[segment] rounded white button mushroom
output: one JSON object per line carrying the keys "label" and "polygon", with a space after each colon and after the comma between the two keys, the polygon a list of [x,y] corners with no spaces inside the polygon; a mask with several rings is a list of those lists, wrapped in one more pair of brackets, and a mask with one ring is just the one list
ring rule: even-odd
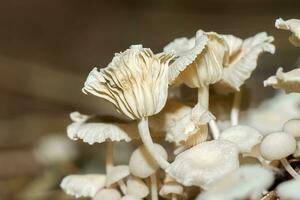
{"label": "rounded white button mushroom", "polygon": [[142,198],[140,199],[147,197],[149,193],[149,189],[145,183],[140,179],[136,177],[132,176],[130,176],[127,181],[127,191],[128,195],[129,195],[133,196],[137,198]]}
{"label": "rounded white button mushroom", "polygon": [[292,120],[288,120],[284,125],[283,128],[284,132],[285,132],[291,135],[296,138],[299,137],[300,137],[300,119],[290,119]]}
{"label": "rounded white button mushroom", "polygon": [[108,189],[103,189],[98,192],[97,193],[93,199],[91,200],[121,200],[121,195],[117,189],[107,188]]}

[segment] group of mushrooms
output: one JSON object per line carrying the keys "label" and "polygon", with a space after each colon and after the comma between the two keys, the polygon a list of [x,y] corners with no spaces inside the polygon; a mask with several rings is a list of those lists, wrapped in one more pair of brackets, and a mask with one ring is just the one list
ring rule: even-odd
{"label": "group of mushrooms", "polygon": [[[68,137],[73,140],[80,139],[89,144],[106,143],[106,174],[69,175],[62,180],[61,187],[68,194],[77,197],[87,197],[97,200],[186,199],[206,200],[265,199],[300,199],[300,176],[290,163],[300,158],[300,119],[292,119],[286,122],[280,131],[269,133],[264,133],[252,127],[239,124],[239,114],[241,99],[241,87],[256,68],[258,57],[262,52],[274,53],[273,37],[263,32],[243,40],[233,35],[226,35],[198,30],[193,38],[178,38],[165,46],[162,53],[156,54],[141,45],[133,45],[123,52],[117,53],[107,67],[99,69],[95,68],[89,74],[82,90],[86,94],[92,94],[111,102],[118,111],[131,120],[125,120],[93,115],[85,115],[75,111],[70,115],[72,122],[67,129]],[[217,94],[234,95],[229,119],[231,125],[223,129],[219,127],[215,116],[210,112],[209,103],[210,90]],[[276,74],[265,81],[264,85],[282,89],[288,92],[300,92],[300,68],[284,73],[280,67]],[[132,153],[128,162],[123,165],[114,165],[113,152],[113,144],[120,141],[131,142],[136,140],[137,147]],[[296,46],[300,47],[300,20],[292,19],[285,21],[281,18],[276,20],[275,26],[279,29],[289,30],[293,33],[289,40]],[[197,88],[197,102],[192,105],[185,103],[183,94],[180,100],[172,98],[171,94],[178,89],[181,83],[190,88]],[[283,173],[288,173],[290,178],[284,182],[277,179]]]}

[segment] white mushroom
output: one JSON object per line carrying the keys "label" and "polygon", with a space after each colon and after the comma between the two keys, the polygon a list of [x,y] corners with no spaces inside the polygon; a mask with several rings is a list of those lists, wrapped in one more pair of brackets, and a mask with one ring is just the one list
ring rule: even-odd
{"label": "white mushroom", "polygon": [[277,186],[276,191],[278,196],[283,199],[294,200],[300,200],[300,194],[299,196],[300,186],[300,178],[296,178],[282,183]]}
{"label": "white mushroom", "polygon": [[275,76],[272,76],[268,78],[268,79],[264,81],[264,86],[271,86],[276,89],[282,89],[287,93],[297,92],[298,94],[300,91],[300,69],[295,69],[288,72],[283,72],[283,70],[282,68],[278,68]]}
{"label": "white mushroom", "polygon": [[62,181],[60,185],[60,186],[67,194],[77,197],[75,198],[86,197],[94,197],[97,192],[105,186],[105,182],[106,176],[104,175],[89,174],[87,175],[70,175],[65,177]]}
{"label": "white mushroom", "polygon": [[149,129],[148,122],[148,117],[156,114],[161,111],[165,104],[167,99],[168,89],[168,63],[173,58],[172,54],[167,54],[163,53],[155,55],[150,49],[144,48],[140,45],[132,45],[130,48],[123,52],[116,54],[110,64],[105,68],[98,70],[95,68],[91,71],[84,85],[83,92],[86,93],[90,93],[107,100],[115,105],[116,109],[131,119],[139,119],[138,128],[141,139],[152,156],[157,161],[161,168],[165,169],[170,164],[160,156],[155,150]]}
{"label": "white mushroom", "polygon": [[183,186],[175,181],[174,182],[170,182],[164,183],[164,184],[161,188],[158,194],[164,198],[173,199],[171,200],[176,200],[179,198],[177,197],[183,196],[184,192],[184,190]]}
{"label": "white mushroom", "polygon": [[292,32],[292,34],[289,38],[289,40],[294,46],[299,47],[300,47],[300,20],[298,19],[292,19],[286,20],[286,21],[281,18],[278,18],[275,22],[275,27],[279,29],[286,30],[288,30]]}
{"label": "white mushroom", "polygon": [[211,185],[209,189],[200,194],[195,200],[223,200],[244,199],[250,199],[255,200],[260,199],[264,190],[270,187],[274,180],[272,171],[259,166],[253,165],[244,165],[235,171],[231,173],[226,175],[212,185]]}
{"label": "white mushroom", "polygon": [[132,176],[130,176],[127,181],[127,194],[141,199],[144,198],[149,195],[149,189],[145,183],[140,179],[136,177]]}
{"label": "white mushroom", "polygon": [[122,197],[121,200],[143,200],[134,196],[128,195],[126,195]]}
{"label": "white mushroom", "polygon": [[92,200],[121,200],[121,195],[118,190],[111,188],[106,188],[108,189],[103,189],[97,192],[95,196],[94,196]]}
{"label": "white mushroom", "polygon": [[298,177],[299,176],[297,172],[291,167],[289,163],[286,159],[286,157],[292,154],[296,151],[296,141],[294,137],[284,132],[276,132],[266,135],[260,145],[260,147],[261,155],[267,160],[271,161],[274,160],[280,160],[282,164],[290,175],[294,177]]}
{"label": "white mushroom", "polygon": [[296,138],[299,138],[300,136],[300,119],[292,119],[285,122],[285,123],[283,127],[283,131],[291,135]]}
{"label": "white mushroom", "polygon": [[108,172],[106,177],[106,181],[105,183],[106,187],[110,187],[113,184],[117,182],[123,194],[127,195],[127,189],[125,184],[122,180],[129,176],[130,172],[129,171],[129,167],[126,165],[119,165],[111,168]]}
{"label": "white mushroom", "polygon": [[204,142],[185,151],[177,156],[174,161],[165,171],[178,182],[186,186],[190,186],[192,185],[199,186],[205,188],[210,184],[226,174],[238,168],[239,166],[238,154],[239,152],[237,145],[226,140],[215,140]]}
{"label": "white mushroom", "polygon": [[221,134],[220,139],[226,140],[230,141],[234,143],[238,146],[241,153],[251,153],[253,147],[261,142],[263,135],[255,129],[249,126],[241,125],[236,125],[238,126],[233,126],[224,130]]}

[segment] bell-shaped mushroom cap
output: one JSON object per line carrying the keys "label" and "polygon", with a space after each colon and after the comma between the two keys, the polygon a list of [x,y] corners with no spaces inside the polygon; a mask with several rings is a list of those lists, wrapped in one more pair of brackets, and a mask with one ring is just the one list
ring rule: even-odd
{"label": "bell-shaped mushroom cap", "polygon": [[271,42],[275,39],[271,36],[268,36],[265,32],[261,32],[252,37],[245,39],[241,44],[241,39],[236,37],[232,35],[224,35],[225,40],[228,44],[229,48],[229,53],[225,59],[224,68],[222,77],[221,81],[217,83],[214,87],[220,92],[225,93],[229,91],[239,91],[241,86],[251,76],[252,72],[256,69],[257,65],[258,56],[263,52],[268,52],[273,54],[275,51],[275,46]]}
{"label": "bell-shaped mushroom cap", "polygon": [[183,196],[184,189],[182,185],[176,182],[168,182],[170,183],[165,183],[161,188],[159,192],[159,195],[165,198],[169,198],[173,195],[172,194],[180,196]]}
{"label": "bell-shaped mushroom cap", "polygon": [[122,198],[120,193],[117,189],[109,188],[105,188],[107,189],[103,189],[97,192],[95,196],[94,196],[92,200],[121,200],[121,198]]}
{"label": "bell-shaped mushroom cap", "polygon": [[133,196],[137,198],[142,198],[140,199],[147,197],[149,193],[149,189],[145,183],[140,179],[136,177],[132,176],[130,176],[127,181],[127,191],[128,195],[129,195]]}
{"label": "bell-shaped mushroom cap", "polygon": [[282,68],[278,68],[278,69],[275,76],[272,76],[268,78],[268,79],[264,81],[264,87],[269,86],[271,86],[276,89],[282,89],[287,93],[297,92],[298,94],[300,91],[300,69],[295,69],[291,71],[287,72],[283,72],[283,70]]}
{"label": "bell-shaped mushroom cap", "polygon": [[[110,123],[100,122],[95,121],[93,116],[89,116],[83,115],[77,112],[74,112],[70,114],[73,121],[67,128],[67,133],[69,138],[73,140],[81,139],[85,142],[91,145],[95,143],[102,143],[109,139],[109,140],[114,141],[124,141],[129,142],[133,139],[138,138],[138,132],[136,124],[132,123]],[[77,115],[77,118],[74,118],[74,115]]]}
{"label": "bell-shaped mushroom cap", "polygon": [[300,20],[298,19],[292,19],[286,20],[286,21],[281,18],[278,18],[275,22],[275,27],[279,29],[286,30],[288,30],[292,32],[292,34],[289,38],[289,40],[294,46],[299,47],[300,47]]}
{"label": "bell-shaped mushroom cap", "polygon": [[250,153],[253,147],[259,143],[260,143],[263,137],[263,136],[260,132],[253,128],[249,126],[241,125],[236,125],[238,126],[233,126],[224,130],[221,134],[220,139],[227,140],[232,142],[236,144],[239,148],[241,153]]}
{"label": "bell-shaped mushroom cap", "polygon": [[274,180],[273,174],[271,170],[269,170],[257,165],[244,165],[237,170],[223,177],[212,185],[211,184],[210,188],[199,195],[196,200],[223,200],[244,199],[258,199],[262,196],[262,192],[270,187]]}
{"label": "bell-shaped mushroom cap", "polygon": [[300,200],[300,194],[299,196],[300,186],[300,178],[295,178],[297,179],[291,179],[293,180],[286,181],[282,183],[277,186],[276,191],[278,196],[283,199],[294,200]]}
{"label": "bell-shaped mushroom cap", "polygon": [[121,200],[143,200],[141,199],[131,195],[126,195],[122,197]]}
{"label": "bell-shaped mushroom cap", "polygon": [[[129,161],[129,168],[131,173],[135,176],[142,178],[147,178],[158,170],[159,167],[157,163],[149,153],[145,147],[144,145],[140,145],[132,154]],[[156,149],[156,152],[160,154],[166,161],[168,156],[164,148],[160,145],[158,144],[154,144]]]}
{"label": "bell-shaped mushroom cap", "polygon": [[181,72],[189,65],[194,62],[198,55],[202,54],[201,53],[204,49],[208,41],[208,37],[202,32],[197,32],[195,38],[193,38],[189,39],[184,37],[182,38],[178,38],[173,41],[164,47],[164,52],[171,53],[169,52],[174,52],[174,53],[178,58],[170,65],[169,72],[169,84],[173,84]]}
{"label": "bell-shaped mushroom cap", "polygon": [[94,197],[98,190],[102,189],[105,185],[105,179],[106,179],[105,175],[87,174],[89,175],[70,175],[65,177],[62,181],[60,185],[60,186],[67,194],[77,197],[75,198],[84,197]]}
{"label": "bell-shaped mushroom cap", "polygon": [[296,141],[294,137],[284,132],[273,132],[275,133],[271,133],[264,137],[261,143],[260,148],[261,154],[265,159],[270,161],[275,160],[279,160],[288,156],[294,153],[296,149]]}
{"label": "bell-shaped mushroom cap", "polygon": [[108,172],[106,177],[106,181],[105,183],[106,187],[108,187],[117,182],[128,176],[129,176],[130,172],[129,171],[129,167],[126,165],[119,165],[111,168]]}
{"label": "bell-shaped mushroom cap", "polygon": [[177,182],[181,183],[186,186],[190,186],[192,185],[199,186],[205,188],[210,184],[226,174],[238,168],[239,166],[238,154],[239,152],[237,145],[233,143],[226,140],[214,140],[204,142],[185,151],[177,156],[174,161],[166,170],[167,173],[174,178]]}
{"label": "bell-shaped mushroom cap", "polygon": [[300,137],[300,119],[292,119],[290,120],[289,120],[285,123],[283,127],[283,131],[291,135],[296,138]]}

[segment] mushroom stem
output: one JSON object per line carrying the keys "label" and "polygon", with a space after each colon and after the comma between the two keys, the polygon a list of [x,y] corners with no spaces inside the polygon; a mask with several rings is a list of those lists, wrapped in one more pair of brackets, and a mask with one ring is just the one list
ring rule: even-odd
{"label": "mushroom stem", "polygon": [[284,158],[280,160],[281,163],[287,172],[294,178],[299,178],[299,174],[292,168],[290,164],[287,160],[288,159]]}
{"label": "mushroom stem", "polygon": [[234,91],[234,96],[233,103],[230,116],[231,120],[231,125],[233,126],[238,125],[239,117],[240,106],[241,100],[241,93],[240,91],[236,91],[235,93]]}
{"label": "mushroom stem", "polygon": [[106,143],[106,172],[108,172],[113,166],[113,142],[110,140],[109,139]]}
{"label": "mushroom stem", "polygon": [[171,199],[172,200],[177,200],[178,199],[176,194],[172,194]]}
{"label": "mushroom stem", "polygon": [[156,173],[154,173],[150,176],[150,180],[151,184],[150,182],[151,186],[150,184],[151,190],[151,200],[158,200],[157,185],[157,180]]}
{"label": "mushroom stem", "polygon": [[120,189],[124,196],[125,195],[127,194],[127,188],[123,180],[119,180],[118,183]]}
{"label": "mushroom stem", "polygon": [[161,156],[156,150],[150,134],[148,123],[148,118],[143,118],[138,122],[138,126],[139,134],[140,136],[142,141],[150,155],[155,159],[158,164],[162,169],[165,169],[171,164]]}
{"label": "mushroom stem", "polygon": [[[199,104],[204,107],[204,108],[209,109],[209,88],[207,85],[206,87],[202,87],[198,88],[198,104]],[[212,135],[214,139],[218,139],[220,132],[218,127],[214,119],[209,122],[209,126],[212,133]]]}

